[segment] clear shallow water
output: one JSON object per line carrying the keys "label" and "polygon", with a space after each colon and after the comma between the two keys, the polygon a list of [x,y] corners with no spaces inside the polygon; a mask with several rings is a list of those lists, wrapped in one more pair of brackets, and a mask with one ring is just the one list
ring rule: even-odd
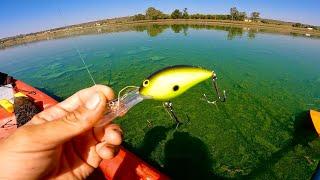
{"label": "clear shallow water", "polygon": [[208,80],[172,101],[180,117],[185,120],[185,113],[190,117],[190,123],[174,129],[173,122],[163,108],[161,102],[145,101],[135,107],[123,118],[117,120],[126,132],[124,145],[129,149],[164,172],[176,178],[190,177],[225,177],[279,179],[288,178],[302,179],[309,178],[316,168],[320,156],[320,141],[313,138],[313,131],[306,128],[307,112],[310,108],[320,109],[320,40],[308,38],[264,33],[253,30],[245,31],[240,28],[236,28],[193,26],[193,27],[173,25],[174,26],[159,26],[137,27],[134,31],[84,36],[34,43],[7,49],[0,51],[0,71],[8,73],[38,88],[59,99],[64,99],[78,90],[93,85],[74,47],[79,49],[85,60],[97,83],[110,85],[117,91],[128,85],[139,85],[151,73],[159,69],[170,65],[185,64],[200,66],[215,70],[219,79],[219,86],[227,91],[228,97],[227,103],[219,104],[217,108],[203,101],[201,96],[204,92],[214,99],[214,93]]}

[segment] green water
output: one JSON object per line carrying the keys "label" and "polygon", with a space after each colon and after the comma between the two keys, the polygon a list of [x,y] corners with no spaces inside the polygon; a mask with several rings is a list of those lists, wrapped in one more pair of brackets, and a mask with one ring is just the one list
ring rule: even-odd
{"label": "green water", "polygon": [[174,26],[161,26],[135,27],[133,31],[82,36],[34,43],[7,49],[0,51],[0,71],[8,73],[32,85],[61,100],[81,89],[93,85],[75,49],[78,47],[97,83],[111,86],[117,91],[128,85],[139,85],[151,73],[168,65],[185,64],[205,67],[216,71],[220,88],[226,90],[228,98],[226,103],[220,103],[217,107],[203,101],[202,94],[206,93],[210,99],[216,97],[208,80],[172,101],[179,117],[184,121],[189,117],[190,121],[175,129],[174,123],[162,107],[162,103],[150,100],[143,102],[135,107],[124,117],[115,121],[121,124],[125,132],[124,146],[162,171],[175,178],[228,178],[232,177],[266,179],[303,179],[310,178],[315,169],[320,158],[320,141],[314,138],[314,131],[308,127],[307,109],[320,109],[320,39],[267,33],[262,31],[237,28],[193,26]]}

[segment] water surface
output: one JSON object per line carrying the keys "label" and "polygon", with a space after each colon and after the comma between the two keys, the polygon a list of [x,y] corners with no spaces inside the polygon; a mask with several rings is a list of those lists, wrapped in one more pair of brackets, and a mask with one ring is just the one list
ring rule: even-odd
{"label": "water surface", "polygon": [[7,49],[0,51],[0,71],[8,73],[36,87],[61,100],[81,89],[93,85],[75,49],[79,49],[97,83],[111,86],[117,91],[128,85],[139,85],[151,73],[161,68],[171,65],[184,64],[200,66],[216,71],[220,88],[226,89],[228,98],[226,103],[221,103],[216,106],[205,103],[201,94],[206,93],[210,99],[216,97],[208,80],[172,101],[182,121],[187,122],[188,116],[190,121],[177,129],[160,102],[152,101],[145,101],[135,107],[124,117],[115,121],[121,124],[126,133],[124,146],[164,172],[176,178],[191,178],[200,176],[204,178],[225,177],[277,179],[291,178],[298,179],[310,178],[316,167],[320,156],[320,141],[313,138],[314,131],[308,128],[307,110],[312,109],[320,109],[320,39],[266,33],[258,29],[177,25],[168,26],[151,25],[135,27],[133,31],[73,37],[34,43]]}

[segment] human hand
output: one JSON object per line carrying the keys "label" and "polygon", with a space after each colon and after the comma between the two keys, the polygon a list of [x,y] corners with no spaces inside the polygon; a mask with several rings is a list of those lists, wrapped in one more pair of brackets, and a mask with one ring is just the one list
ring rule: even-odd
{"label": "human hand", "polygon": [[69,179],[83,179],[89,176],[99,165],[102,159],[109,159],[114,157],[119,150],[119,146],[122,141],[122,131],[118,125],[113,124],[109,124],[104,127],[93,128],[94,124],[101,119],[106,111],[106,102],[114,98],[113,90],[105,86],[97,85],[78,92],[64,101],[37,114],[25,125],[16,130],[13,134],[6,139],[0,141],[0,179],[42,179],[46,178]]}

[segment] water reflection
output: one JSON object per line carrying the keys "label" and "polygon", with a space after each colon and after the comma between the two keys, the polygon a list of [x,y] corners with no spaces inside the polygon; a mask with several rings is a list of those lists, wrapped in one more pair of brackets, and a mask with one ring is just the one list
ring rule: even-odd
{"label": "water reflection", "polygon": [[134,29],[139,32],[141,32],[146,31],[149,36],[152,37],[158,36],[160,34],[166,29],[167,29],[171,26],[167,25],[161,25],[155,24],[151,24],[149,25],[144,25],[134,26]]}
{"label": "water reflection", "polygon": [[187,32],[188,32],[189,25],[182,25],[175,24],[171,25],[171,30],[176,33],[180,33],[182,31],[185,36],[187,36]]}
{"label": "water reflection", "polygon": [[250,39],[254,39],[256,35],[256,34],[258,31],[258,29],[249,29],[248,32],[248,38]]}
{"label": "water reflection", "polygon": [[164,31],[166,29],[170,27],[167,25],[161,25],[153,24],[149,26],[147,26],[147,32],[149,36],[154,37],[158,35]]}
{"label": "water reflection", "polygon": [[230,40],[231,40],[238,36],[241,37],[242,37],[243,33],[243,29],[242,28],[234,27],[227,27],[226,29],[228,32],[227,39]]}
{"label": "water reflection", "polygon": [[146,31],[149,36],[151,37],[155,37],[159,35],[165,31],[165,30],[170,28],[172,32],[177,33],[182,33],[186,36],[188,35],[188,31],[189,29],[202,30],[204,29],[209,30],[217,30],[226,31],[227,33],[226,39],[231,40],[237,37],[241,38],[243,36],[244,32],[247,32],[247,38],[251,40],[255,38],[257,33],[259,32],[259,29],[246,28],[238,27],[218,26],[206,25],[197,25],[193,24],[193,25],[182,24],[162,25],[154,24],[150,24],[152,25],[144,25],[134,26],[134,29],[139,32],[141,32]]}

